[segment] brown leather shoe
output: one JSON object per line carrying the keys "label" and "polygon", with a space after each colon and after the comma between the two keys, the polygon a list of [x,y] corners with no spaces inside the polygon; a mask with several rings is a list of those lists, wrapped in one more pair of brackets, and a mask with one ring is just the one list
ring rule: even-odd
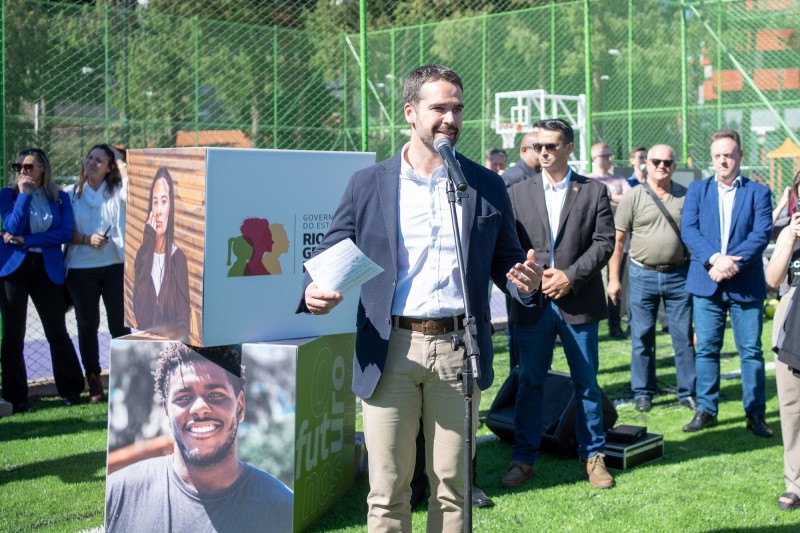
{"label": "brown leather shoe", "polygon": [[513,488],[523,486],[533,475],[533,469],[531,465],[518,461],[512,461],[505,475],[501,479],[501,487],[506,488]]}
{"label": "brown leather shoe", "polygon": [[87,373],[86,376],[89,388],[89,404],[95,404],[101,402],[105,398],[101,379],[99,375],[95,373]]}
{"label": "brown leather shoe", "polygon": [[593,487],[603,489],[612,487],[614,483],[613,478],[606,468],[604,461],[605,454],[599,453],[589,458],[586,462],[586,472],[590,483]]}

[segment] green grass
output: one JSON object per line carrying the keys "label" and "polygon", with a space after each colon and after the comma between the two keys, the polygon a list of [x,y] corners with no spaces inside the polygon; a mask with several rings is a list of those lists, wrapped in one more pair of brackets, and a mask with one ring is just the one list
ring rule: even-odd
{"label": "green grass", "polygon": [[[478,484],[497,504],[492,508],[473,511],[474,531],[627,532],[800,531],[800,511],[791,513],[777,510],[776,499],[784,491],[782,453],[774,372],[767,372],[767,421],[776,432],[774,439],[758,439],[745,429],[739,378],[723,381],[718,427],[695,434],[682,433],[681,427],[691,419],[691,412],[679,406],[673,395],[656,396],[653,410],[645,414],[636,412],[631,404],[618,407],[619,423],[648,426],[649,431],[664,434],[666,454],[663,459],[616,474],[617,487],[603,491],[592,489],[581,477],[581,466],[577,459],[544,455],[537,461],[535,478],[524,488],[505,491],[498,483],[511,457],[510,446],[487,436],[479,440]],[[72,532],[96,527],[102,524],[105,456],[105,404],[65,408],[56,400],[35,401],[33,414],[0,419],[0,532],[35,531]],[[630,342],[609,340],[601,324],[601,371],[598,380],[612,399],[628,398]],[[365,532],[367,482],[364,478],[310,530],[322,532]],[[509,369],[504,334],[495,335],[496,377],[494,386],[483,394],[480,413],[483,418]],[[676,382],[669,336],[658,334],[659,378],[664,388]],[[730,372],[740,367],[729,328],[723,353],[722,373]],[[425,510],[414,513],[414,531],[425,531]],[[554,370],[568,370],[562,353],[556,352]],[[768,347],[771,321],[764,322],[764,347]],[[492,434],[483,426],[478,437]],[[773,355],[767,351],[764,358],[771,363]]]}

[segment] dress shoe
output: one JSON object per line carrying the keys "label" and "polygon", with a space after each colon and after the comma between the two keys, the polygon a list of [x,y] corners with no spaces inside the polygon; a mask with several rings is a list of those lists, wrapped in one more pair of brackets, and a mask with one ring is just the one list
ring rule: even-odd
{"label": "dress shoe", "polygon": [[701,430],[708,427],[712,427],[717,425],[717,417],[705,411],[698,410],[689,424],[682,427],[683,431],[688,432],[693,432]]}
{"label": "dress shoe", "polygon": [[490,507],[494,505],[494,502],[486,495],[484,491],[475,485],[472,485],[472,506],[478,508]]}
{"label": "dress shoe", "polygon": [[693,411],[697,411],[697,403],[694,397],[690,396],[687,397],[679,401],[680,405],[688,408]]}
{"label": "dress shoe", "polygon": [[89,404],[95,404],[104,400],[103,383],[98,373],[87,373],[86,377],[89,389]]}
{"label": "dress shoe", "polygon": [[606,468],[604,461],[605,454],[599,453],[589,458],[586,462],[586,473],[590,483],[593,487],[603,489],[612,487],[614,483],[613,478]]}
{"label": "dress shoe", "polygon": [[33,411],[31,405],[27,402],[19,402],[21,403],[12,404],[12,414],[29,413]]}
{"label": "dress shoe", "polygon": [[635,399],[635,408],[637,411],[644,412],[651,410],[652,406],[652,400],[646,396],[642,396]]}
{"label": "dress shoe", "polygon": [[533,469],[531,465],[518,461],[512,461],[505,475],[501,479],[501,487],[506,488],[513,488],[523,486],[533,475]]}
{"label": "dress shoe", "polygon": [[747,418],[746,426],[755,436],[767,438],[774,436],[773,432],[766,423],[763,415],[756,415],[748,417]]}
{"label": "dress shoe", "polygon": [[79,394],[75,394],[73,395],[69,395],[64,398],[64,405],[67,406],[71,406],[80,404],[80,396]]}

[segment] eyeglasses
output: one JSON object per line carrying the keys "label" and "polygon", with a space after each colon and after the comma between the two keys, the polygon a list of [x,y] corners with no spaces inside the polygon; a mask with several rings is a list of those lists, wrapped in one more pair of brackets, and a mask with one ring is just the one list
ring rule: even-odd
{"label": "eyeglasses", "polygon": [[658,167],[663,163],[666,168],[671,168],[675,161],[671,159],[651,159],[649,160],[653,163],[654,167]]}
{"label": "eyeglasses", "polygon": [[607,159],[607,158],[611,158],[614,156],[611,154],[600,154],[593,157]]}
{"label": "eyeglasses", "polygon": [[26,164],[12,163],[11,168],[13,171],[18,173],[22,171],[29,173],[33,171],[36,167],[42,165],[34,164],[29,164],[31,163]]}
{"label": "eyeglasses", "polygon": [[541,153],[544,148],[548,152],[554,152],[558,146],[565,144],[562,142],[557,143],[549,143],[543,144],[539,143],[535,143],[531,146],[536,153]]}

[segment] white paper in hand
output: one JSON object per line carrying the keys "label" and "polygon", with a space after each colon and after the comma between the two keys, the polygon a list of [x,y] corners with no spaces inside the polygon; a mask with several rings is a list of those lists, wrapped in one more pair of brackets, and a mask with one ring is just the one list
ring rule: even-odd
{"label": "white paper in hand", "polygon": [[366,282],[381,273],[383,269],[371,260],[349,239],[345,239],[305,262],[304,266],[320,289],[336,291],[342,294]]}

